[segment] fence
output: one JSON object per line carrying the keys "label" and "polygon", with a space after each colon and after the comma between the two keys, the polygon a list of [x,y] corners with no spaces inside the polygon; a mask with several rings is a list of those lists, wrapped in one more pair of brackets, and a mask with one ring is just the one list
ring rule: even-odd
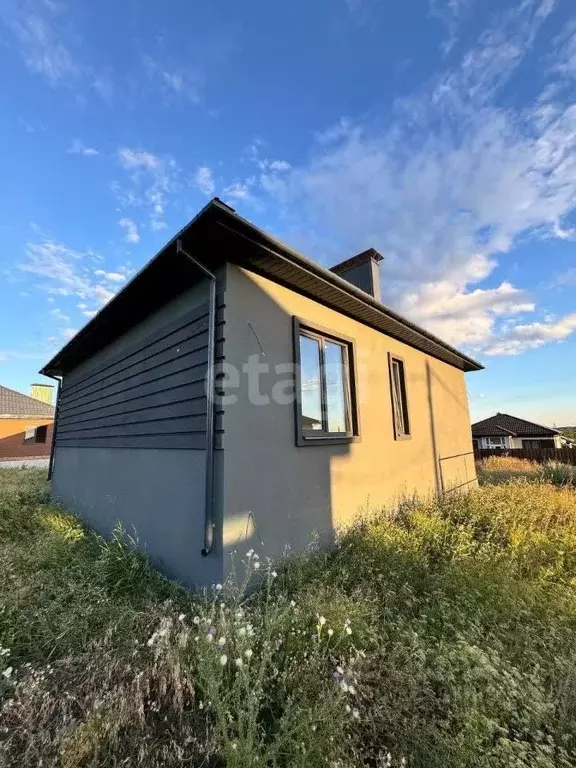
{"label": "fence", "polygon": [[549,461],[553,461],[576,466],[576,449],[566,447],[558,449],[554,448],[514,449],[479,449],[474,447],[474,456],[476,460],[482,459],[492,456],[508,456],[521,459],[527,459],[539,463],[544,463]]}

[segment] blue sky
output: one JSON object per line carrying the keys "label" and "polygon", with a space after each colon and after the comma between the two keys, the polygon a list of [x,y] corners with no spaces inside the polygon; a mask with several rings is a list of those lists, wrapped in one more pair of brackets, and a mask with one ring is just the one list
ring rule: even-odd
{"label": "blue sky", "polygon": [[381,252],[383,301],[484,362],[487,370],[467,377],[473,419],[501,410],[549,424],[576,423],[576,11],[571,0],[407,0],[401,4],[377,0],[294,0],[290,4],[170,1],[156,3],[65,0],[0,0],[0,134],[0,383],[26,391],[42,364],[213,195],[218,195],[251,220],[328,266],[372,245]]}

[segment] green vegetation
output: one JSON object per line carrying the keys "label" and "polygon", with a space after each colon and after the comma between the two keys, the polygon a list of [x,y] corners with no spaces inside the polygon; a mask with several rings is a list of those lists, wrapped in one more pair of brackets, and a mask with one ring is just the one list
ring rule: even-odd
{"label": "green vegetation", "polygon": [[5,767],[180,766],[293,768],[383,766],[430,768],[576,767],[576,490],[544,483],[523,481],[484,487],[464,497],[406,505],[395,514],[384,513],[346,533],[333,553],[310,552],[277,573],[254,553],[241,553],[250,574],[264,574],[263,585],[245,598],[229,584],[198,595],[181,590],[158,576],[120,530],[111,542],[105,542],[48,502],[41,473],[7,470],[0,473],[0,763]]}
{"label": "green vegetation", "polygon": [[576,466],[553,461],[549,461],[543,464],[536,462],[518,458],[504,454],[500,456],[491,456],[477,462],[477,474],[481,485],[504,483],[516,480],[522,480],[540,483],[551,483],[557,486],[576,485]]}

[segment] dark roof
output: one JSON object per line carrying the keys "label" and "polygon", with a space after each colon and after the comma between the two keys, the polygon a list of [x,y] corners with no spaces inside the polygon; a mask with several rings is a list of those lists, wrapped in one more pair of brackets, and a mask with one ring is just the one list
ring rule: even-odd
{"label": "dark roof", "polygon": [[19,392],[0,385],[0,418],[36,418],[49,419],[54,418],[55,408],[51,405]]}
{"label": "dark roof", "polygon": [[241,217],[231,208],[216,198],[209,203],[93,318],[73,337],[40,372],[49,375],[63,375],[188,288],[197,278],[197,269],[177,251],[177,241],[213,271],[227,261],[255,272],[317,301],[426,353],[465,371],[481,370],[483,366],[383,305],[373,297],[317,263],[306,258]]}
{"label": "dark roof", "polygon": [[472,426],[472,433],[473,437],[486,437],[506,435],[510,435],[516,437],[550,437],[558,434],[558,430],[550,428],[522,419],[507,414],[497,413],[496,415],[475,423]]}

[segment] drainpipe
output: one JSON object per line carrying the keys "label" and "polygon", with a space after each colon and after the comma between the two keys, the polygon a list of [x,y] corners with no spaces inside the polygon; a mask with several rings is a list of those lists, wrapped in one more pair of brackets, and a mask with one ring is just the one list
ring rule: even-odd
{"label": "drainpipe", "polygon": [[204,545],[201,551],[202,557],[207,557],[213,549],[214,533],[214,406],[216,315],[216,276],[182,248],[181,240],[177,240],[177,252],[185,256],[209,281],[208,349],[208,355],[206,379],[207,406],[206,421],[206,455]]}
{"label": "drainpipe", "polygon": [[52,477],[55,454],[55,444],[58,421],[61,385],[61,378],[48,374],[43,374],[57,382],[56,400],[55,407],[55,412],[53,426],[48,473],[48,481],[50,481]]}

